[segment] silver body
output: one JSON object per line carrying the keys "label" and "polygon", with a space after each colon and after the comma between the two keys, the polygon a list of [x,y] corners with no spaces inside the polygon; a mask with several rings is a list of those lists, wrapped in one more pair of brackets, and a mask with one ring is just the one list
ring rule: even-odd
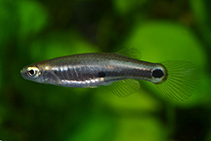
{"label": "silver body", "polygon": [[[36,63],[29,66],[36,66],[40,70],[41,74],[39,78],[34,79],[35,82],[57,85],[68,87],[92,87],[102,85],[107,85],[115,81],[127,79],[140,79],[150,81],[154,83],[158,83],[162,82],[163,78],[157,79],[152,77],[152,70],[159,69],[163,70],[165,69],[161,64],[157,63],[151,63],[138,60],[130,58],[120,55],[113,53],[89,53],[85,54],[81,54],[63,57],[53,59]],[[28,77],[23,75],[22,72],[23,77],[27,79]]]}

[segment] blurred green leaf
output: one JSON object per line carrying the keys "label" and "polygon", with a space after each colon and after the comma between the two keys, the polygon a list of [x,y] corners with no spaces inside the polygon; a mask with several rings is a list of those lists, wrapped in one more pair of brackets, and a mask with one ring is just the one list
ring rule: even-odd
{"label": "blurred green leaf", "polygon": [[211,129],[208,133],[208,136],[206,141],[210,141],[211,139]]}
{"label": "blurred green leaf", "polygon": [[47,13],[45,9],[41,4],[36,1],[27,1],[23,0],[25,1],[20,1],[18,4],[19,7],[18,7],[20,18],[19,16],[20,26],[19,35],[21,39],[24,39],[30,35],[31,36],[36,34],[40,32],[44,27],[47,23],[47,19],[48,17]]}
{"label": "blurred green leaf", "polygon": [[[3,75],[2,77],[3,74],[2,73],[4,72],[0,71],[0,92],[2,90],[3,80]],[[0,59],[0,70],[4,70],[3,69],[1,58]]]}
{"label": "blurred green leaf", "polygon": [[194,17],[196,22],[200,22],[201,24],[204,23],[202,24],[206,23],[209,16],[208,17],[208,12],[205,5],[204,0],[193,0],[189,2],[191,3],[190,4],[192,9],[194,13]]}
{"label": "blurred green leaf", "polygon": [[141,8],[139,7],[147,1],[149,0],[134,0],[130,1],[126,0],[113,0],[113,1],[116,11],[122,15],[126,15],[130,12],[135,10],[137,8]]}
{"label": "blurred green leaf", "polygon": [[143,118],[145,117],[139,118],[135,117],[131,117],[129,118],[125,118],[119,119],[119,125],[117,129],[117,135],[115,139],[115,141],[130,141],[128,140],[135,141],[163,141],[167,140],[167,132],[163,126],[162,126],[161,122],[156,119],[152,117]]}
{"label": "blurred green leaf", "polygon": [[[17,20],[16,16],[17,10],[16,2],[13,2],[12,4],[11,0],[1,0],[0,3],[0,34],[0,41],[1,49],[5,48],[7,46],[5,46],[11,38],[12,37],[15,35],[15,31],[17,28]],[[1,51],[3,51],[2,49]]]}
{"label": "blurred green leaf", "polygon": [[44,59],[48,59],[58,57],[69,55],[92,52],[97,52],[98,50],[95,46],[88,42],[84,39],[76,32],[74,30],[72,31],[60,32],[56,32],[48,36],[38,40],[32,44],[30,52],[30,55],[33,59],[34,60],[40,61]]}
{"label": "blurred green leaf", "polygon": [[194,17],[195,22],[195,26],[196,26],[198,31],[196,32],[200,32],[201,36],[200,34],[200,39],[204,41],[201,41],[206,45],[207,43],[207,47],[210,48],[211,44],[210,39],[211,33],[210,20],[209,16],[210,10],[209,11],[210,7],[210,1],[206,0],[193,0],[195,1],[190,1],[190,5],[192,9]]}
{"label": "blurred green leaf", "polygon": [[114,128],[112,119],[107,115],[104,114],[100,112],[101,113],[92,113],[92,115],[93,116],[87,117],[87,121],[83,124],[77,133],[73,136],[69,137],[69,141],[103,141],[107,141],[111,139],[114,133]]}
{"label": "blurred green leaf", "polygon": [[150,96],[149,92],[145,91],[141,88],[140,89],[138,92],[131,95],[125,98],[120,98],[112,93],[108,86],[103,86],[97,89],[96,88],[95,94],[96,100],[99,104],[100,105],[106,105],[112,108],[116,113],[120,113],[121,114],[126,112],[135,111],[143,112],[143,114],[146,112],[156,112],[160,110],[161,108],[159,101],[157,101]]}
{"label": "blurred green leaf", "polygon": [[200,48],[201,48],[201,44],[200,43],[191,31],[187,28],[181,25],[163,21],[164,22],[159,22],[153,21],[155,22],[151,22],[144,24],[138,24],[134,28],[129,39],[126,42],[128,47],[133,47],[137,48],[141,51],[143,60],[145,60],[153,62],[160,62],[170,60],[186,60],[191,61],[197,64],[198,65],[204,66],[206,61],[205,54]]}

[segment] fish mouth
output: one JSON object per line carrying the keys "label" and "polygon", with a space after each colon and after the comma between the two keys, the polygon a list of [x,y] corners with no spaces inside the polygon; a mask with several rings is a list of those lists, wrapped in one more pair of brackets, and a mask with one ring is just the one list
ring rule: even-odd
{"label": "fish mouth", "polygon": [[21,69],[20,72],[21,76],[26,79],[27,77],[26,76],[25,69]]}

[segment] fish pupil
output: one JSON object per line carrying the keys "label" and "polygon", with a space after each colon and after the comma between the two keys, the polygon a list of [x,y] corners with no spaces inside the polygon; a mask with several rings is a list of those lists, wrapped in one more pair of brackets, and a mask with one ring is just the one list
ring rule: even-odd
{"label": "fish pupil", "polygon": [[106,75],[106,73],[104,72],[100,72],[98,73],[99,77],[105,77]]}
{"label": "fish pupil", "polygon": [[30,70],[29,73],[32,75],[34,75],[34,70]]}
{"label": "fish pupil", "polygon": [[164,76],[164,74],[162,70],[158,69],[154,70],[153,69],[152,76],[155,78],[160,78]]}

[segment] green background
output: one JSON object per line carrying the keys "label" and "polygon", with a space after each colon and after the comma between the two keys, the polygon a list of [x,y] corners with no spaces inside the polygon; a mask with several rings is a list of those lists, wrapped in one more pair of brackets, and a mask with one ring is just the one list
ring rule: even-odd
{"label": "green background", "polygon": [[[211,141],[211,92],[210,90],[211,68],[210,62],[211,58],[211,1],[209,0],[62,0],[58,1],[50,0],[0,0],[0,138],[4,141],[35,141],[39,140],[48,141],[137,141]],[[200,83],[192,96],[189,100],[182,102],[178,102],[167,98],[158,91],[153,84],[146,82],[141,82],[141,87],[140,91],[126,98],[120,98],[112,94],[106,86],[94,89],[87,89],[76,91],[69,88],[40,84],[23,79],[20,74],[20,69],[24,66],[36,62],[61,56],[80,53],[97,52],[114,52],[126,47],[133,47],[139,49],[142,60],[153,62],[159,62],[169,60],[185,60],[194,62],[199,67],[200,79]]]}

